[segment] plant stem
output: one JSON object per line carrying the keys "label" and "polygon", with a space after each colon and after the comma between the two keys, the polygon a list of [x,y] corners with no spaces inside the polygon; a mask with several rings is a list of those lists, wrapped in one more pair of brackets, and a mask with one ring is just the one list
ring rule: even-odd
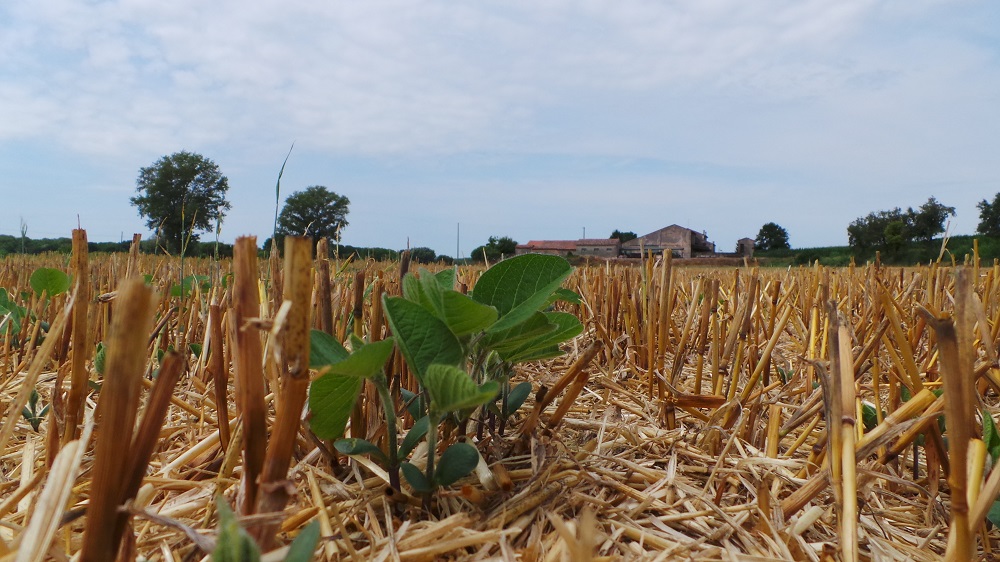
{"label": "plant stem", "polygon": [[390,485],[395,491],[400,491],[399,466],[397,438],[397,420],[395,408],[385,374],[372,378],[372,381],[376,387],[383,405],[386,422],[387,452],[390,465],[386,467],[389,473]]}
{"label": "plant stem", "polygon": [[434,465],[437,442],[437,435],[438,427],[443,416],[432,410],[429,414],[429,426],[427,436],[428,449],[427,456],[427,461],[425,473],[427,480],[431,490],[424,495],[424,508],[429,512],[431,507],[431,499],[433,491],[436,487],[434,484]]}

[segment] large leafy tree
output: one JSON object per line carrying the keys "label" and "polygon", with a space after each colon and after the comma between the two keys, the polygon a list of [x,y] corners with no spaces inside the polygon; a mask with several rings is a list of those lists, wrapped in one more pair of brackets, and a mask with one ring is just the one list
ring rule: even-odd
{"label": "large leafy tree", "polygon": [[754,245],[756,249],[763,251],[775,249],[790,249],[789,236],[787,230],[774,222],[770,222],[763,225],[759,231],[755,239]]}
{"label": "large leafy tree", "polygon": [[231,206],[225,197],[229,187],[228,180],[215,162],[197,153],[182,151],[161,158],[151,165],[140,169],[136,184],[137,195],[131,198],[132,204],[136,206],[150,229],[156,231],[161,242],[169,251],[178,252],[189,242],[197,242],[198,236],[193,232],[211,230],[214,224],[222,219]]}
{"label": "large leafy tree", "polygon": [[287,235],[311,236],[315,238],[327,237],[340,241],[340,232],[348,225],[347,216],[350,202],[348,198],[331,191],[324,186],[315,185],[293,193],[286,199],[285,204],[279,216],[277,234],[280,239]]}
{"label": "large leafy tree", "polygon": [[980,221],[976,231],[981,235],[1000,237],[1000,192],[994,196],[992,203],[984,199],[976,205],[980,211]]}
{"label": "large leafy tree", "polygon": [[510,257],[514,256],[516,250],[517,242],[511,238],[506,236],[502,237],[491,236],[488,240],[487,244],[476,248],[472,251],[471,260],[481,262],[485,259],[489,261],[496,261],[505,257]]}
{"label": "large leafy tree", "polygon": [[911,233],[914,239],[920,239],[930,242],[935,236],[944,232],[947,218],[956,214],[955,208],[943,205],[932,196],[917,210],[908,209],[908,214],[911,218]]}
{"label": "large leafy tree", "polygon": [[634,232],[628,231],[621,231],[617,230],[614,230],[609,238],[612,239],[618,238],[622,244],[623,243],[639,238]]}

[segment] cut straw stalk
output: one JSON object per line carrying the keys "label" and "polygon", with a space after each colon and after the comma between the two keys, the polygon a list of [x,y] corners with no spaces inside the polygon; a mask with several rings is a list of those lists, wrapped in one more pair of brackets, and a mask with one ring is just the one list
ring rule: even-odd
{"label": "cut straw stalk", "polygon": [[108,340],[105,375],[97,410],[98,428],[92,478],[80,559],[83,562],[112,560],[119,548],[115,536],[116,525],[108,523],[116,520],[118,507],[121,503],[124,486],[122,478],[129,464],[128,444],[123,447],[122,430],[127,431],[126,444],[130,441],[137,413],[141,378],[145,370],[146,356],[146,336],[152,327],[153,309],[152,292],[139,277],[123,281]]}
{"label": "cut straw stalk", "polygon": [[949,432],[948,453],[951,469],[948,476],[952,517],[946,560],[972,560],[973,543],[969,520],[969,509],[967,493],[968,463],[967,453],[971,435],[970,426],[974,425],[973,367],[972,363],[974,310],[972,299],[973,292],[968,269],[960,268],[957,273],[955,291],[955,310],[953,319],[937,317],[922,308],[924,314],[937,335],[945,402],[945,412]]}
{"label": "cut straw stalk", "polygon": [[[826,398],[831,401],[839,401],[839,406],[829,410],[836,415],[827,419],[828,427],[832,438],[839,430],[839,439],[830,441],[831,447],[839,447],[839,451],[832,448],[830,456],[834,487],[840,484],[841,488],[838,500],[840,505],[840,544],[841,560],[845,562],[858,561],[857,490],[855,446],[856,435],[854,370],[846,319],[831,305],[830,317],[834,320],[830,350],[832,382],[829,386],[833,395]],[[839,468],[835,464],[835,458],[841,462]]]}
{"label": "cut straw stalk", "polygon": [[62,438],[64,445],[78,436],[78,425],[82,417],[84,401],[88,390],[89,374],[85,366],[90,350],[88,322],[89,305],[91,298],[91,284],[88,257],[87,235],[85,230],[77,229],[72,232],[72,251],[71,266],[76,284],[76,295],[72,312],[71,336],[72,340],[71,386],[68,394],[65,415],[65,426]]}
{"label": "cut straw stalk", "polygon": [[[262,484],[259,494],[256,513],[263,514],[283,511],[290,496],[286,481],[309,385],[310,319],[312,288],[311,252],[313,243],[310,238],[287,236],[285,240],[284,301],[291,304],[280,334],[280,355],[278,363],[281,371],[280,388],[278,392],[275,423],[269,440],[261,478]],[[264,551],[270,550],[273,545],[275,533],[280,525],[280,519],[277,523],[267,522],[256,527],[251,531]]]}
{"label": "cut straw stalk", "polygon": [[[236,342],[236,351],[233,355],[236,384],[236,405],[243,424],[243,472],[237,509],[242,515],[253,514],[257,501],[258,479],[264,463],[267,439],[264,376],[262,362],[262,346],[259,333],[256,328],[247,323],[260,315],[256,237],[239,237],[234,248],[234,280],[233,309],[230,318],[231,341]],[[272,276],[277,278],[281,274],[272,268]],[[272,250],[272,258],[278,253]]]}

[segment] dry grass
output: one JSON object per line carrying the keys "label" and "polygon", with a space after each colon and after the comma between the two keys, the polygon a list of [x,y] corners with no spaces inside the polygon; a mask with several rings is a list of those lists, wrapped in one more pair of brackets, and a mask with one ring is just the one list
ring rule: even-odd
{"label": "dry grass", "polygon": [[[387,474],[368,459],[345,459],[303,430],[284,442],[292,454],[287,482],[270,473],[265,486],[245,479],[248,457],[260,473],[269,431],[274,428],[280,382],[291,377],[290,349],[279,313],[285,291],[301,290],[302,281],[281,277],[280,263],[245,259],[233,284],[233,264],[185,261],[184,270],[214,277],[214,288],[182,299],[168,296],[179,265],[162,257],[90,256],[89,323],[67,312],[68,294],[46,302],[30,297],[22,304],[52,326],[40,346],[29,343],[40,322],[25,321],[17,341],[8,333],[0,355],[0,392],[9,429],[0,452],[0,560],[67,559],[83,550],[88,505],[108,506],[114,484],[99,461],[110,434],[129,435],[102,422],[103,406],[91,431],[96,399],[117,384],[95,374],[90,347],[82,349],[91,380],[110,385],[86,398],[83,418],[64,416],[79,342],[110,342],[112,321],[132,312],[115,294],[130,271],[153,276],[155,327],[130,346],[139,357],[140,403],[149,403],[160,350],[205,346],[200,358],[188,352],[140,487],[127,507],[131,522],[118,552],[151,560],[201,560],[214,539],[214,495],[292,494],[279,517],[244,508],[248,528],[277,529],[276,544],[286,544],[307,522],[318,518],[323,535],[318,560],[515,560],[828,559],[929,560],[993,554],[998,535],[982,521],[1000,484],[1000,472],[988,470],[978,411],[996,412],[1000,383],[996,349],[1000,333],[1000,266],[957,270],[936,265],[909,269],[869,267],[775,269],[686,267],[650,260],[640,267],[602,264],[578,269],[569,282],[585,303],[571,308],[587,326],[562,359],[521,369],[518,376],[548,390],[537,405],[530,399],[505,435],[489,435],[478,444],[491,469],[439,495],[433,514],[408,494],[387,494]],[[313,271],[330,272],[312,295],[312,324],[344,340],[352,330],[379,340],[386,335],[378,295],[398,292],[399,264],[318,262]],[[0,263],[0,285],[18,296],[35,266],[65,267],[64,256],[12,258]],[[352,419],[353,432],[377,439],[384,430],[376,397],[371,390]],[[20,403],[33,386],[54,410],[37,434],[20,415]],[[873,404],[880,424],[865,431],[861,403]],[[462,269],[459,280],[472,288],[479,271]],[[404,386],[413,386],[397,357],[393,365]],[[950,403],[929,392],[942,387],[954,390]],[[943,435],[936,421],[944,414],[953,430]],[[81,428],[67,431],[66,419],[83,419]],[[137,419],[132,412],[112,410],[119,420]],[[249,375],[264,388],[243,385]],[[968,465],[968,477],[951,471]]]}

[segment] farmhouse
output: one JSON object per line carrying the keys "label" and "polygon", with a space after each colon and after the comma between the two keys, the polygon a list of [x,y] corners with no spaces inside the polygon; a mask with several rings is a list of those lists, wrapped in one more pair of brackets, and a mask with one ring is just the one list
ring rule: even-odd
{"label": "farmhouse", "polygon": [[709,241],[706,233],[695,231],[675,224],[660,229],[628,242],[622,244],[621,253],[628,257],[640,257],[642,252],[659,254],[665,251],[671,251],[674,257],[689,258],[701,255],[715,255],[715,244]]}
{"label": "farmhouse", "polygon": [[710,257],[749,257],[753,255],[754,240],[750,238],[743,238],[738,241],[736,253],[717,253],[715,244],[708,240],[706,233],[692,230],[675,224],[660,229],[628,242],[622,243],[617,238],[599,239],[555,240],[534,240],[516,246],[516,254],[538,253],[563,256],[598,257],[612,259],[620,256],[629,257],[640,257],[642,253],[660,254],[669,250],[675,258]]}

